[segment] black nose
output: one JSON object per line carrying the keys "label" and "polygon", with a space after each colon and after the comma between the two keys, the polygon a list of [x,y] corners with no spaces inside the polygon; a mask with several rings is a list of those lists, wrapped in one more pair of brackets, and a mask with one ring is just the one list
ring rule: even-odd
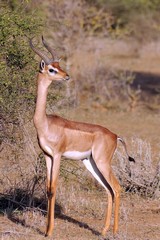
{"label": "black nose", "polygon": [[69,80],[70,79],[69,75],[66,75],[65,80]]}

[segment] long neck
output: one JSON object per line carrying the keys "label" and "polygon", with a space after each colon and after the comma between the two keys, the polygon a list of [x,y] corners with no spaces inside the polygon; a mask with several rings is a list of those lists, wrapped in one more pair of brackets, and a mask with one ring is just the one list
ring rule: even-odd
{"label": "long neck", "polygon": [[46,82],[42,75],[40,74],[38,75],[37,88],[37,94],[36,107],[34,117],[34,123],[37,129],[39,125],[40,126],[43,126],[45,123],[47,119],[46,114],[46,104],[47,98],[48,88],[50,84],[51,83]]}

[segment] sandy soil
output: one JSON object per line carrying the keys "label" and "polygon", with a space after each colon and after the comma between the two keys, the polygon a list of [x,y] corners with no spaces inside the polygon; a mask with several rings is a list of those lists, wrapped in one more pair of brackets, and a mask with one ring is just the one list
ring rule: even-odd
{"label": "sandy soil", "polygon": [[[111,229],[106,236],[106,240],[112,239],[123,240],[159,240],[160,238],[159,224],[160,220],[160,211],[159,204],[158,200],[146,200],[140,197],[124,194],[121,200],[120,223],[119,232],[115,238],[113,237]],[[55,230],[53,235],[54,236],[48,239],[60,240],[69,240],[73,239],[75,240],[79,239],[88,240],[95,240],[102,239],[100,232],[102,228],[104,221],[104,213],[101,208],[97,214],[94,210],[94,206],[92,206],[92,200],[94,196],[87,196],[87,193],[83,193],[90,203],[92,210],[92,214],[82,214],[81,209],[81,203],[78,198],[75,204],[79,205],[79,212],[74,211],[74,206],[72,206],[73,209],[67,210],[70,212],[62,215],[57,216],[55,222]],[[32,213],[31,212],[22,216],[14,214],[16,217],[9,218],[6,216],[0,217],[0,229],[1,239],[5,240],[12,239],[24,239],[39,240],[44,239],[45,223],[45,216],[40,215],[36,212]],[[96,198],[97,205],[102,204],[106,205],[105,202],[105,195],[101,193],[102,194],[97,195]],[[88,198],[90,197],[90,201]]]}

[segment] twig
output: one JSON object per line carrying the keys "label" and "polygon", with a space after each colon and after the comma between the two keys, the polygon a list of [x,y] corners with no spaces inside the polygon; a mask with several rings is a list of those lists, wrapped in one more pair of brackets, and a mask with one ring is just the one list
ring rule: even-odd
{"label": "twig", "polygon": [[24,204],[16,201],[8,197],[6,197],[6,194],[0,194],[3,195],[5,199],[14,203],[17,203],[15,204],[22,206],[20,207],[25,207],[28,206]]}
{"label": "twig", "polygon": [[27,232],[27,233],[17,231],[13,231],[7,230],[9,231],[0,232],[0,234],[4,235],[5,234],[14,234],[18,235],[18,234],[22,235],[26,235],[29,236],[27,235],[33,236],[37,236],[35,234],[31,234]]}

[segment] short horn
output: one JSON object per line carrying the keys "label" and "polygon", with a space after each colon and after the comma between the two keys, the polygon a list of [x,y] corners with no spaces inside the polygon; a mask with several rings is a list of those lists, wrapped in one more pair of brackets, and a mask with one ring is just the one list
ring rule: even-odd
{"label": "short horn", "polygon": [[50,47],[49,45],[46,41],[42,35],[42,42],[46,49],[51,53],[53,60],[54,61],[59,61],[55,51],[52,47],[51,49],[51,45]]}
{"label": "short horn", "polygon": [[29,40],[29,42],[30,46],[35,53],[42,58],[47,65],[49,65],[51,62],[51,60],[43,53],[38,49],[36,49],[33,45],[32,40],[33,38]]}

